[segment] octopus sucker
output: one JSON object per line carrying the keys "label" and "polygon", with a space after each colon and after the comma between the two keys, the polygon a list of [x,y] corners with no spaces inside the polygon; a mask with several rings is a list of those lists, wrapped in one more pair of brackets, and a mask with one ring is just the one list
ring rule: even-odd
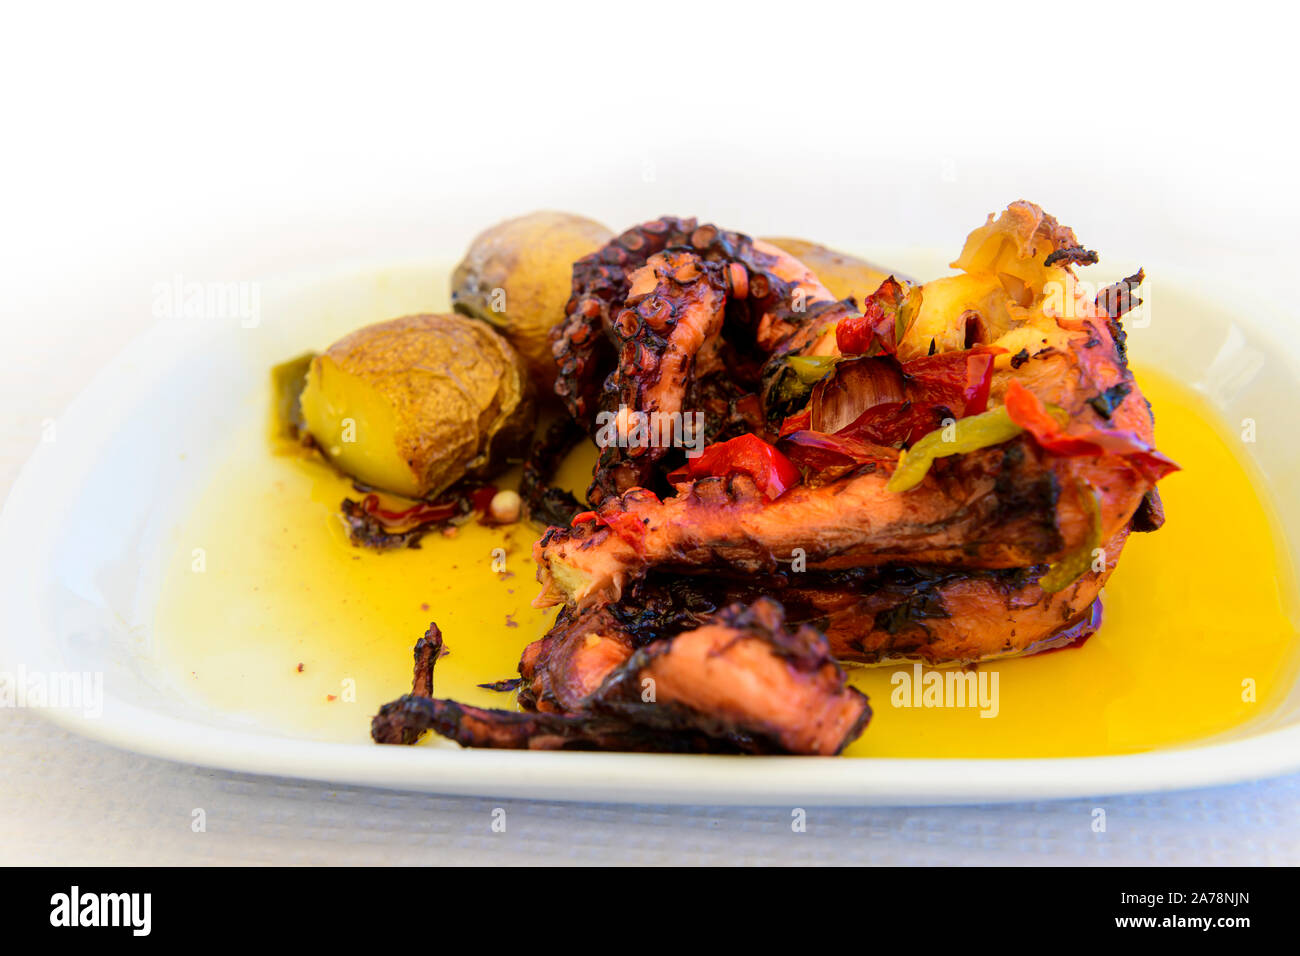
{"label": "octopus sucker", "polygon": [[[467,746],[813,754],[838,754],[866,728],[871,708],[848,683],[841,663],[966,665],[1077,644],[1101,627],[1101,595],[1131,532],[1155,532],[1166,519],[1156,483],[1178,467],[1156,450],[1151,409],[1128,367],[1123,317],[1138,304],[1141,270],[1089,299],[1072,270],[1100,259],[1073,231],[1032,203],[1019,200],[970,233],[948,276],[921,283],[887,277],[869,297],[837,299],[805,263],[774,245],[689,218],[665,217],[634,227],[574,264],[572,294],[550,337],[558,369],[555,388],[573,421],[601,445],[584,512],[552,496],[557,521],[533,545],[540,591],[533,606],[559,608],[554,627],[520,657],[520,711],[477,710],[433,697],[431,637],[418,649],[414,690],[375,717],[375,740],[408,743],[430,728]],[[634,433],[633,422],[654,415],[702,417],[704,445],[698,454]]]}

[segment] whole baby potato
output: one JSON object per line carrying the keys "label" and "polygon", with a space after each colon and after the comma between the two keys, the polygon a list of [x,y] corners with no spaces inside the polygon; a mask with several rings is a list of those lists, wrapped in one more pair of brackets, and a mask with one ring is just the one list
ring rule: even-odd
{"label": "whole baby potato", "polygon": [[537,389],[549,395],[557,370],[546,338],[551,327],[564,318],[564,309],[572,288],[572,268],[575,261],[605,245],[614,234],[593,220],[562,212],[542,211],[498,223],[476,237],[451,278],[451,298],[455,311],[487,322],[498,329],[520,354]]}
{"label": "whole baby potato", "polygon": [[838,299],[853,297],[860,306],[875,291],[891,272],[862,259],[836,251],[816,243],[795,238],[770,238],[764,240],[792,255],[814,272],[823,284]]}
{"label": "whole baby potato", "polygon": [[465,476],[484,478],[503,467],[508,457],[520,454],[530,437],[536,416],[532,390],[522,359],[502,337],[482,322],[456,315],[412,315],[368,326],[349,334],[312,359],[300,401],[305,428],[323,452],[337,467],[370,486],[413,498],[432,497]]}

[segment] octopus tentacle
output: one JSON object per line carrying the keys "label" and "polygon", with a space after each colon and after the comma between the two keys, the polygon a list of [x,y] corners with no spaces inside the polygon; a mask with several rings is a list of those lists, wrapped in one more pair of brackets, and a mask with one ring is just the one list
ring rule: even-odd
{"label": "octopus tentacle", "polygon": [[[594,503],[638,486],[650,486],[653,466],[668,452],[673,434],[660,434],[660,423],[680,422],[688,384],[700,353],[716,348],[724,317],[725,296],[721,274],[717,266],[682,248],[654,255],[644,267],[633,274],[625,305],[613,323],[612,333],[619,364],[606,382],[601,404],[602,417],[615,428],[603,429],[598,440],[602,448],[587,499]],[[682,426],[678,424],[676,439],[682,441]]]}
{"label": "octopus tentacle", "polygon": [[[862,732],[871,715],[865,696],[848,685],[846,675],[832,657],[825,636],[809,626],[787,630],[780,604],[764,597],[753,604],[726,607],[699,626],[633,651],[630,642],[592,671],[599,683],[568,699],[571,710],[504,711],[479,708],[414,692],[382,706],[372,721],[372,738],[379,743],[413,743],[429,729],[467,746],[518,749],[604,749],[733,753],[838,753]],[[585,620],[561,619],[554,645],[526,652],[520,673],[536,679],[548,656],[562,650],[555,675],[587,671],[575,651],[598,646],[610,619],[595,615]],[[432,693],[432,669],[438,654],[428,642],[417,645],[414,688]]]}
{"label": "octopus tentacle", "polygon": [[434,623],[415,645],[412,692],[382,706],[371,722],[371,737],[376,743],[413,745],[430,730],[466,746],[514,749],[591,749],[665,752],[696,752],[712,750],[735,753],[735,748],[725,741],[713,741],[699,734],[663,732],[638,726],[620,718],[586,714],[533,713],[479,708],[433,697],[434,671],[437,660],[447,653],[439,627]]}
{"label": "octopus tentacle", "polygon": [[615,717],[510,711],[474,707],[447,700],[407,695],[382,707],[372,722],[372,738],[378,743],[409,743],[408,739],[432,731],[468,747],[547,750],[572,749],[641,752],[738,752],[738,748],[702,735],[666,733],[644,728]]}
{"label": "octopus tentacle", "polygon": [[[619,600],[626,586],[654,568],[751,573],[773,571],[799,548],[809,569],[883,566],[892,563],[989,568],[1023,567],[1052,561],[1082,542],[1087,532],[1083,502],[1061,490],[1051,466],[1024,438],[1006,444],[937,462],[926,487],[903,496],[886,488],[892,468],[881,468],[819,487],[797,486],[770,502],[745,474],[701,479],[680,488],[676,496],[660,500],[634,491],[600,506],[596,518],[566,529],[552,528],[533,548],[543,589],[533,604],[539,607],[562,603],[585,607]],[[1064,538],[1058,523],[1071,534]]]}
{"label": "octopus tentacle", "polygon": [[640,268],[653,255],[672,245],[684,242],[696,228],[696,220],[662,217],[628,230],[600,249],[575,262],[573,269],[573,292],[566,305],[566,318],[550,331],[550,342],[558,370],[555,390],[575,420],[589,424],[596,411],[598,393],[613,357],[613,350],[606,336],[606,330],[626,297],[630,273]]}
{"label": "octopus tentacle", "polygon": [[737,604],[723,609],[701,626],[641,648],[605,681],[595,696],[595,706],[652,728],[671,730],[686,724],[716,739],[734,740],[749,752],[798,753],[828,756],[837,754],[861,734],[872,714],[866,696],[848,685],[846,675],[832,657],[827,639],[810,625],[788,630],[780,602],[762,597],[751,605]]}
{"label": "octopus tentacle", "polygon": [[[822,317],[835,300],[813,272],[789,253],[743,234],[670,216],[630,230],[574,265],[574,291],[566,307],[566,319],[551,331],[552,348],[559,370],[555,389],[574,417],[596,431],[598,412],[625,416],[635,413],[703,411],[705,436],[714,439],[743,425],[762,428],[764,417],[759,396],[764,361],[813,317]],[[628,448],[605,446],[588,495],[592,504],[637,485],[650,486],[664,449],[637,443]]]}

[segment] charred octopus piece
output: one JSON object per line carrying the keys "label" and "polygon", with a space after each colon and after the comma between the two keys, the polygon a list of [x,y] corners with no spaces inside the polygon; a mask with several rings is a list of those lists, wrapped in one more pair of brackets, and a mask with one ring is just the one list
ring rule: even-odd
{"label": "charred octopus piece", "polygon": [[[900,494],[889,487],[897,462],[877,461],[874,470],[817,487],[795,487],[771,503],[753,492],[743,476],[701,479],[679,489],[679,495],[660,501],[637,493],[601,506],[595,519],[567,529],[551,528],[533,549],[543,589],[536,606],[562,602],[581,605],[617,600],[625,583],[659,564],[679,569],[769,570],[799,547],[806,553],[810,569],[896,564],[978,568],[1026,567],[1056,561],[1085,543],[1092,527],[1083,488],[1100,489],[1101,541],[1109,540],[1128,524],[1154,483],[1146,472],[1119,455],[1056,455],[1025,434],[1004,443],[937,461],[922,485]],[[1087,320],[1067,338],[1076,348],[1053,349],[1015,370],[1009,365],[993,375],[992,395],[1002,397],[1012,381],[1022,383],[1076,420],[1102,421],[1088,400],[1121,381],[1130,387],[1104,424],[1150,446],[1153,427],[1149,410],[1126,367],[1118,366],[1116,345],[1105,323]]]}
{"label": "charred octopus piece", "polygon": [[[601,449],[596,476],[588,497],[596,500],[611,492],[653,485],[653,465],[668,452],[673,435],[659,435],[659,422],[682,421],[687,387],[698,365],[702,370],[717,365],[725,301],[724,280],[718,266],[685,249],[671,249],[650,258],[645,266],[633,273],[624,307],[618,311],[610,331],[617,353],[617,369],[607,378],[601,402],[605,428],[597,433]],[[650,424],[638,428],[631,414],[644,414]]]}
{"label": "charred octopus piece", "polygon": [[764,420],[759,394],[767,358],[814,316],[823,316],[835,303],[829,292],[801,262],[775,246],[695,221],[666,217],[632,229],[574,265],[574,292],[566,307],[566,320],[552,329],[552,344],[559,371],[555,389],[573,416],[598,436],[601,425],[615,424],[614,441],[600,440],[602,452],[588,496],[592,504],[636,486],[656,488],[655,465],[666,456],[663,444],[647,436],[627,440],[633,414],[698,412],[704,415],[704,437],[711,441],[738,431],[762,429]]}
{"label": "charred octopus piece", "polygon": [[787,630],[781,605],[770,598],[760,598],[748,607],[740,603],[723,609],[709,622],[671,638],[656,641],[637,651],[603,683],[595,698],[596,708],[623,716],[638,724],[668,731],[683,725],[698,728],[712,738],[734,741],[746,752],[835,755],[860,735],[872,715],[865,696],[848,685],[845,674],[832,657],[825,637],[810,625]]}
{"label": "charred octopus piece", "polygon": [[607,332],[614,315],[623,305],[630,283],[629,276],[651,257],[669,246],[684,243],[696,226],[695,220],[664,217],[628,230],[595,252],[580,259],[573,265],[573,292],[566,305],[564,320],[551,329],[550,342],[558,370],[555,390],[575,420],[590,428],[597,409],[597,396],[615,357]]}
{"label": "charred octopus piece", "polygon": [[[696,625],[724,600],[751,601],[768,592],[785,602],[788,621],[812,621],[827,634],[837,658],[870,662],[914,658],[936,663],[967,662],[1035,650],[1095,627],[1097,593],[1114,566],[1129,530],[1153,530],[1163,519],[1154,482],[1177,467],[1154,451],[1151,412],[1127,366],[1122,315],[1140,302],[1132,292],[1141,272],[1089,301],[1075,283],[1071,264],[1093,260],[1070,230],[1032,204],[1019,202],[972,233],[955,265],[961,273],[915,287],[888,279],[859,313],[836,304],[766,340],[769,374],[780,362],[812,381],[779,429],[781,439],[773,455],[783,452],[803,470],[803,481],[771,495],[753,469],[738,462],[711,473],[699,461],[671,476],[677,494],[660,496],[641,488],[604,496],[595,510],[549,530],[533,549],[543,587],[535,605],[564,604],[572,620],[602,608],[620,619],[635,618],[635,605],[654,594],[653,580],[700,598],[682,621]],[[774,375],[765,376],[766,408],[771,411]]]}
{"label": "charred octopus piece", "polygon": [[753,601],[760,595],[770,595],[782,602],[788,625],[810,624],[825,634],[835,659],[876,665],[913,659],[936,665],[970,663],[1032,652],[1082,639],[1099,625],[1099,593],[1114,568],[1123,542],[1123,534],[1106,546],[1104,564],[1058,592],[1047,593],[1036,583],[1047,567],[980,570],[893,566],[825,571],[783,569],[773,573],[752,575],[691,574],[654,571],[631,587],[623,600],[598,612],[615,617],[636,644],[695,627],[729,603]]}
{"label": "charred octopus piece", "polygon": [[633,651],[631,638],[608,616],[593,616],[575,624],[571,619],[526,652],[520,670],[531,689],[525,700],[551,709],[520,712],[474,708],[430,697],[437,648],[427,642],[417,648],[414,692],[384,706],[372,722],[372,736],[379,743],[411,743],[429,729],[469,746],[523,749],[612,749],[679,752],[837,754],[861,733],[871,715],[865,696],[849,686],[824,637],[811,626],[787,631],[779,602],[761,598],[752,607],[728,606],[701,625]]}
{"label": "charred octopus piece", "polygon": [[592,518],[567,529],[553,527],[533,548],[543,589],[533,605],[542,607],[563,603],[585,608],[619,600],[626,585],[655,567],[680,572],[743,574],[775,570],[801,552],[810,570],[906,564],[955,567],[1010,568],[1046,563],[1083,538],[1082,518],[1076,539],[1062,538],[1055,513],[1080,506],[1061,496],[1050,472],[1034,449],[1022,442],[952,459],[932,478],[933,493],[906,497],[887,490],[889,474],[881,469],[816,488],[799,486],[770,502],[746,475],[701,479],[683,487],[679,495],[658,502],[637,489],[600,507]]}

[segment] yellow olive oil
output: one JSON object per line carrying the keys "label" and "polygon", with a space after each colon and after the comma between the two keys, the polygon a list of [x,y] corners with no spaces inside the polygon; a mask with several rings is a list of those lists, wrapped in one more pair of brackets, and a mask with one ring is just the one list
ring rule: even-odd
{"label": "yellow olive oil", "polygon": [[[548,629],[556,611],[530,608],[537,586],[530,550],[538,531],[526,523],[497,529],[470,522],[450,536],[432,533],[417,548],[377,553],[350,547],[337,516],[339,501],[353,493],[349,481],[319,461],[270,453],[262,434],[249,433],[217,475],[198,508],[175,530],[156,623],[160,653],[179,690],[233,720],[289,735],[340,741],[367,741],[370,718],[379,705],[410,690],[412,647],[431,621],[438,622],[450,653],[437,664],[436,693],[479,706],[515,707],[515,694],[483,689],[479,685],[516,676],[520,651]],[[875,716],[849,756],[934,757],[1045,757],[1126,753],[1185,743],[1226,731],[1265,714],[1285,694],[1297,665],[1297,628],[1290,614],[1292,572],[1269,511],[1235,445],[1195,393],[1153,371],[1138,372],[1156,414],[1159,448],[1184,467],[1160,484],[1168,522],[1158,533],[1132,535],[1104,595],[1105,619],[1100,632],[1078,648],[979,665],[987,692],[998,691],[986,706],[894,706],[919,700],[911,667],[854,668],[851,681],[869,695]],[[581,452],[565,464],[560,483],[584,488],[592,459]],[[191,554],[204,548],[204,571],[195,572]]]}

